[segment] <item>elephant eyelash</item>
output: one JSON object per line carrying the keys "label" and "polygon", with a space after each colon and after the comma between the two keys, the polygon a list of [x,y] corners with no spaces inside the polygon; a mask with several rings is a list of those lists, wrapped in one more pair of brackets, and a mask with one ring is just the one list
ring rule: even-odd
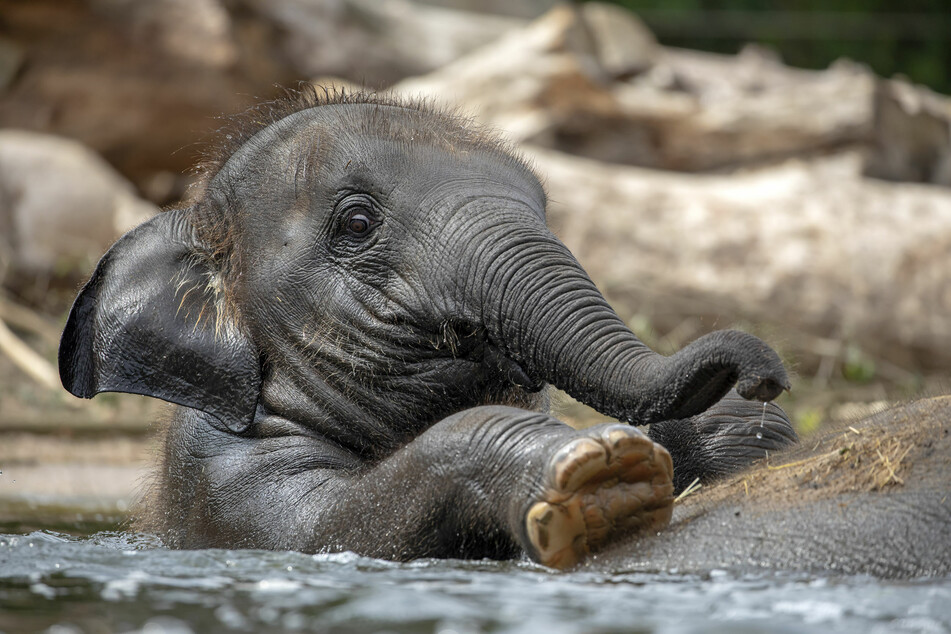
{"label": "elephant eyelash", "polygon": [[362,193],[351,193],[337,203],[337,229],[338,237],[343,238],[351,242],[363,241],[370,237],[382,222],[376,201],[370,195]]}

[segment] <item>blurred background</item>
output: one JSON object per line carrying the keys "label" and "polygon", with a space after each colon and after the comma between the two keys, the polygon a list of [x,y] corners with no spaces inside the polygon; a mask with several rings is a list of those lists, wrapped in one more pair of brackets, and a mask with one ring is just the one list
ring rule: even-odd
{"label": "blurred background", "polygon": [[663,44],[734,55],[747,43],[755,42],[775,50],[788,65],[821,70],[842,57],[859,61],[884,78],[899,75],[943,93],[951,93],[951,37],[948,32],[951,7],[945,0],[619,0],[615,3],[636,12]]}
{"label": "blurred background", "polygon": [[[15,526],[113,522],[124,515],[150,449],[149,426],[164,406],[146,398],[109,394],[82,402],[61,390],[55,368],[57,339],[71,301],[100,256],[122,232],[179,200],[195,177],[194,168],[226,118],[302,82],[426,97],[501,131],[532,162],[551,194],[550,225],[579,258],[622,316],[647,343],[667,354],[713,328],[738,327],[759,334],[780,351],[795,376],[793,392],[780,401],[805,437],[823,425],[855,419],[898,400],[951,391],[951,98],[951,9],[945,0],[775,0],[626,0],[569,4],[535,0],[0,0],[0,522]],[[601,417],[561,395],[557,412],[574,424],[587,425]]]}

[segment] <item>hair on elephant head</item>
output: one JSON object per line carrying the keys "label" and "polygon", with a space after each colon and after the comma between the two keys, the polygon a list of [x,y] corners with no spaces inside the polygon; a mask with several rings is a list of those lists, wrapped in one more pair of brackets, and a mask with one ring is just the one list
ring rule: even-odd
{"label": "hair on elephant head", "polygon": [[[485,405],[539,408],[546,384],[553,384],[605,414],[640,425],[695,418],[736,387],[739,418],[758,422],[763,405],[789,385],[777,354],[759,339],[737,331],[714,331],[667,358],[650,351],[619,319],[573,256],[545,225],[546,194],[538,178],[513,149],[466,120],[422,105],[366,95],[303,90],[280,102],[263,106],[228,131],[185,205],[157,216],[121,238],[103,258],[73,306],[59,351],[63,385],[80,397],[110,390],[146,394],[182,405],[172,424],[154,504],[165,518],[157,528],[174,544],[228,544],[319,549],[349,548],[388,556],[509,554],[522,548],[545,562],[551,558],[547,544],[579,530],[576,522],[541,539],[534,507],[564,484],[582,509],[586,495],[610,481],[601,478],[632,437],[639,458],[655,450],[635,432],[575,432],[543,415]],[[398,497],[403,478],[426,489],[404,513],[415,518],[412,539],[382,528],[381,503],[366,516],[377,523],[356,535],[351,517],[369,499]],[[664,485],[663,448],[653,456],[657,509],[669,508],[669,473]],[[484,499],[465,512],[454,508],[453,499],[477,484]],[[459,535],[461,513],[484,537]],[[777,417],[786,444],[793,437],[784,416]],[[565,546],[575,559],[596,546]],[[590,464],[592,453],[607,456],[600,472]],[[579,484],[565,473],[595,473]],[[690,447],[677,451],[678,460],[691,461]],[[623,512],[641,519],[648,505]]]}

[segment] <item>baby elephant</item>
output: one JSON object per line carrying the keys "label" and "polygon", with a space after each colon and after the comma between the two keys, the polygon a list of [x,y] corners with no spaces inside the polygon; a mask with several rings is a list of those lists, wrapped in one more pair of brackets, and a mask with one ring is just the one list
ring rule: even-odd
{"label": "baby elephant", "polygon": [[[163,460],[141,510],[140,527],[158,534],[172,547],[238,547],[354,552],[383,558],[528,556],[548,566],[567,568],[622,534],[665,526],[671,515],[674,472],[681,483],[735,469],[796,439],[781,409],[762,406],[789,385],[778,355],[757,338],[735,331],[712,332],[669,358],[650,351],[620,320],[567,249],[545,226],[546,197],[537,177],[505,144],[454,116],[373,96],[305,91],[256,111],[227,135],[219,157],[204,167],[203,177],[185,206],[161,214],[122,237],[104,257],[72,307],[58,356],[64,386],[79,397],[115,390],[152,396],[178,404],[167,431]],[[625,423],[647,424],[675,456],[630,425],[619,423],[577,431],[542,412],[546,383]]]}

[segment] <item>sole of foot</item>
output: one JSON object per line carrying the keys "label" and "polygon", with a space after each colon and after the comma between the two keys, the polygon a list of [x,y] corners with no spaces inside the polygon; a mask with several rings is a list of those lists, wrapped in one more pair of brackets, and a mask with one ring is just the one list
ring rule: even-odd
{"label": "sole of foot", "polygon": [[528,538],[536,561],[553,568],[566,569],[575,566],[587,556],[619,537],[641,531],[660,528],[669,523],[673,508],[672,461],[667,451],[632,426],[613,424],[591,428],[583,435],[570,441],[555,453],[548,466],[547,480],[539,500],[530,507],[525,519]]}

